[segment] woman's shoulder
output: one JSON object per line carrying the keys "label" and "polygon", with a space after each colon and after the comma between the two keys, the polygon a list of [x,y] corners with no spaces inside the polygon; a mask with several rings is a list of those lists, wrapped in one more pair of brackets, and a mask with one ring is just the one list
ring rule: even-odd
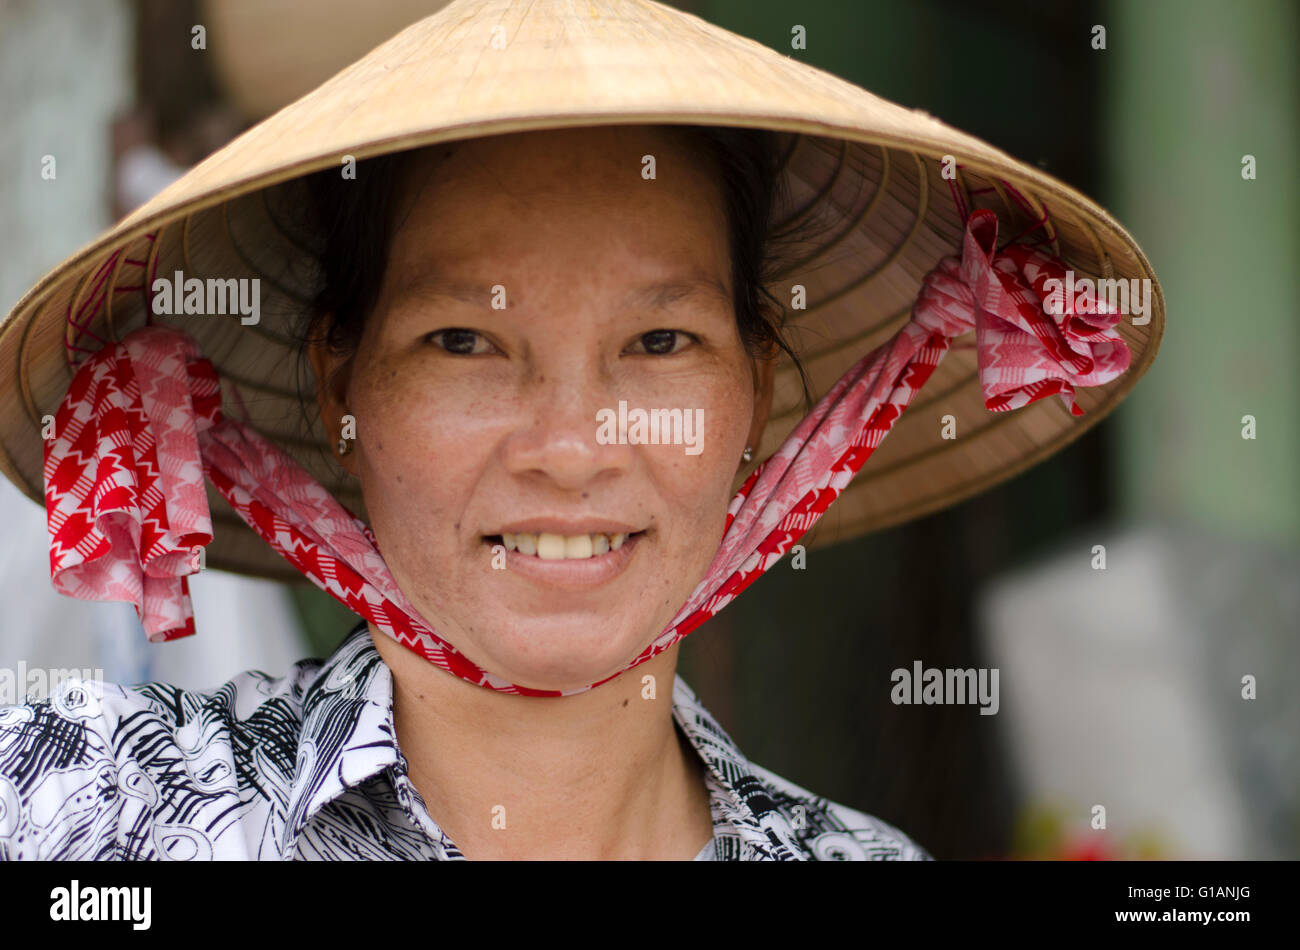
{"label": "woman's shoulder", "polygon": [[929,853],[899,829],[878,818],[816,794],[751,761],[748,766],[768,791],[778,809],[789,821],[794,835],[809,860],[933,860]]}
{"label": "woman's shoulder", "polygon": [[[170,806],[182,792],[196,811],[220,800],[245,799],[253,786],[264,792],[291,775],[305,696],[318,675],[322,660],[299,660],[283,677],[247,670],[210,689],[188,689],[161,682],[125,685],[75,677],[60,681],[47,698],[0,706],[0,858],[79,859],[146,857],[159,843],[154,813],[161,807],[165,788]],[[176,832],[187,839],[169,847],[203,849],[186,828]]]}

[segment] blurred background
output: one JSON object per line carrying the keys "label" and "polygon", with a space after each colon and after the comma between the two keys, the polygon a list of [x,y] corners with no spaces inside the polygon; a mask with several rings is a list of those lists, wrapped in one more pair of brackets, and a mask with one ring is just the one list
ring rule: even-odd
{"label": "blurred background", "polygon": [[[951,510],[856,541],[810,552],[804,571],[783,560],[723,613],[683,641],[681,674],[751,759],[798,784],[898,825],[939,858],[1300,858],[1300,195],[1294,165],[1300,150],[1300,7],[1288,1],[1129,0],[1035,4],[997,0],[681,0],[673,5],[977,135],[1076,186],[1112,211],[1148,254],[1167,297],[1167,328],[1155,365],[1119,410],[1049,462]],[[4,312],[47,270],[214,149],[443,3],[413,0],[0,0],[0,288]],[[131,606],[70,601],[50,589],[43,510],[0,479],[0,667],[100,668],[114,682],[156,679],[205,688],[252,667],[281,676],[297,658],[325,655],[358,620],[310,585],[286,586],[206,570],[192,580],[199,634],[181,642],[147,645]],[[890,673],[920,660],[926,667],[999,669],[999,713],[981,717],[978,707],[893,705]],[[57,177],[39,175],[44,155],[57,155]],[[798,25],[807,45],[791,46]]]}

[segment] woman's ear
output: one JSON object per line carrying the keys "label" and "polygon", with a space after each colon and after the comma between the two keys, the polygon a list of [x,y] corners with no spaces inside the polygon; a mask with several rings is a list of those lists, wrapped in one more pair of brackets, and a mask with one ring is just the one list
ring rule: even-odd
{"label": "woman's ear", "polygon": [[[307,353],[316,381],[316,396],[322,424],[329,442],[329,451],[342,468],[350,474],[355,474],[353,449],[355,445],[355,419],[348,419],[347,385],[350,372],[345,359],[332,351],[323,335],[315,335],[307,345]],[[345,447],[348,451],[340,452],[340,447]]]}

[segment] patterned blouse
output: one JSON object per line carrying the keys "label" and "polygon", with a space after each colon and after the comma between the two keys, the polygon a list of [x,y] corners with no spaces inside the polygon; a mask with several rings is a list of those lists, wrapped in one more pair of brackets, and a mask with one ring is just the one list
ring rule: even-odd
{"label": "patterned blouse", "polygon": [[[465,860],[427,811],[395,740],[391,676],[362,623],[324,660],[301,660],[283,679],[246,671],[213,690],[193,691],[156,683],[126,687],[79,680],[63,681],[48,699],[0,707],[0,859],[66,859]],[[704,761],[715,838],[695,860],[863,860],[930,859],[927,853],[888,823],[817,796],[747,761],[679,676],[674,680],[672,713],[677,726]]]}

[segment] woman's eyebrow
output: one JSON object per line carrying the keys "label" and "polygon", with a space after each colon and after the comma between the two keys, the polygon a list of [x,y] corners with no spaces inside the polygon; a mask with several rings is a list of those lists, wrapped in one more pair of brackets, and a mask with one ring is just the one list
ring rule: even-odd
{"label": "woman's eyebrow", "polygon": [[[731,298],[724,284],[717,278],[701,274],[646,282],[629,290],[626,295],[627,304],[647,309],[664,309],[692,296],[712,297],[730,306]],[[404,282],[397,288],[395,296],[439,297],[448,298],[475,305],[490,303],[493,296],[492,285],[456,279],[444,274],[428,272]]]}
{"label": "woman's eyebrow", "polygon": [[686,298],[693,296],[704,296],[716,298],[720,301],[730,305],[731,297],[724,284],[715,277],[703,275],[693,275],[688,277],[654,281],[643,284],[629,291],[627,298],[629,302],[650,309],[660,309],[668,307]]}
{"label": "woman's eyebrow", "polygon": [[446,275],[432,272],[426,272],[405,281],[397,288],[395,296],[438,297],[449,298],[472,304],[482,304],[490,302],[492,295],[492,285],[454,279]]}

